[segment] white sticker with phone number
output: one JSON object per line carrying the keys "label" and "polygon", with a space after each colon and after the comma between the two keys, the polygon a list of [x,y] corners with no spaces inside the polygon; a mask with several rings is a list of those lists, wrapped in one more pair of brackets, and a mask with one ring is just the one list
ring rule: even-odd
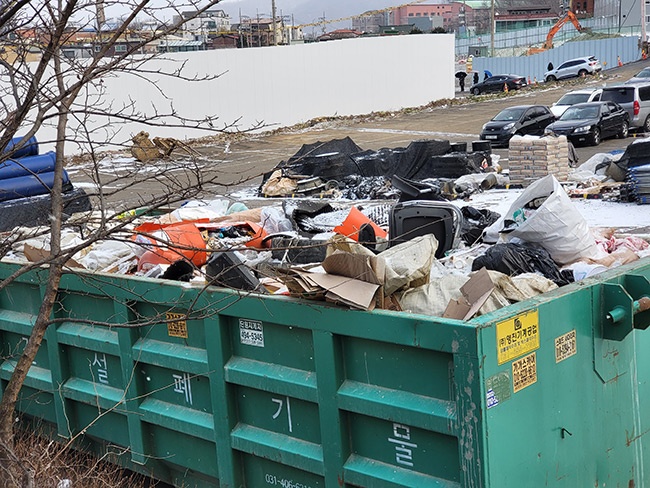
{"label": "white sticker with phone number", "polygon": [[243,319],[239,319],[240,337],[240,341],[242,344],[260,347],[264,347],[264,339],[263,326],[262,322]]}

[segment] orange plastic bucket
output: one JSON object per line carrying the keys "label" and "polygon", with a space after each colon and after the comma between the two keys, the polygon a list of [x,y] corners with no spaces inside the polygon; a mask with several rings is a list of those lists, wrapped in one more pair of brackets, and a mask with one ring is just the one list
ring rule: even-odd
{"label": "orange plastic bucket", "polygon": [[374,230],[377,237],[386,238],[388,233],[385,231],[369,218],[365,215],[356,207],[351,207],[350,212],[342,224],[334,228],[334,232],[338,233],[357,241],[360,229],[365,224],[370,224]]}
{"label": "orange plastic bucket", "polygon": [[166,225],[147,223],[138,227],[134,230],[139,233],[134,240],[149,248],[140,258],[138,264],[138,271],[145,270],[159,264],[167,265],[182,259],[190,261],[198,267],[206,263],[208,257],[205,240],[196,224],[184,222]]}

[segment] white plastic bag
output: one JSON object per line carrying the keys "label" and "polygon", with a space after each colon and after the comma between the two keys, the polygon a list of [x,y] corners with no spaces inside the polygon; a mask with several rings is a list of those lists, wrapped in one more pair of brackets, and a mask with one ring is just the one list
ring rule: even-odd
{"label": "white plastic bag", "polygon": [[586,221],[575,207],[563,188],[553,175],[548,175],[532,184],[515,200],[506,214],[489,229],[502,231],[504,220],[514,220],[513,215],[528,203],[538,198],[546,198],[543,204],[529,215],[511,232],[500,234],[502,240],[509,241],[518,239],[526,242],[539,244],[546,249],[556,263],[563,265],[585,258],[598,256],[598,251],[594,238],[589,229]]}
{"label": "white plastic bag", "polygon": [[261,212],[260,222],[263,228],[268,234],[272,234],[284,232],[289,232],[293,230],[293,227],[291,222],[280,208],[268,206],[262,209]]}

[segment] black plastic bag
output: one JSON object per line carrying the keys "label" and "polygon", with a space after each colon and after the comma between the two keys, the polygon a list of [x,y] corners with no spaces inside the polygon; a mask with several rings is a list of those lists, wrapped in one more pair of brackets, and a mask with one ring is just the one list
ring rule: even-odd
{"label": "black plastic bag", "polygon": [[491,225],[499,219],[501,215],[488,209],[479,209],[469,206],[460,208],[464,218],[461,227],[461,238],[470,247],[481,241],[484,229]]}
{"label": "black plastic bag", "polygon": [[561,272],[556,264],[545,249],[528,245],[509,243],[496,244],[487,249],[485,253],[475,259],[472,265],[472,270],[476,271],[484,267],[490,270],[495,270],[510,276],[515,276],[525,273],[540,273],[561,287],[574,281],[572,271]]}

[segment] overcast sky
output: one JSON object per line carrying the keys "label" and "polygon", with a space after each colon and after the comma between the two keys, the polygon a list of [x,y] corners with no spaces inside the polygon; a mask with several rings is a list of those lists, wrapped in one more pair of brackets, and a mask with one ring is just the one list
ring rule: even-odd
{"label": "overcast sky", "polygon": [[[407,3],[407,0],[299,0],[275,0],[277,15],[293,15],[296,24],[313,22],[324,15],[329,20],[355,15],[371,10],[376,10]],[[260,16],[270,17],[272,6],[272,0],[223,0],[218,6],[230,15],[234,23],[238,22],[240,11],[242,15],[246,15],[251,17]]]}

